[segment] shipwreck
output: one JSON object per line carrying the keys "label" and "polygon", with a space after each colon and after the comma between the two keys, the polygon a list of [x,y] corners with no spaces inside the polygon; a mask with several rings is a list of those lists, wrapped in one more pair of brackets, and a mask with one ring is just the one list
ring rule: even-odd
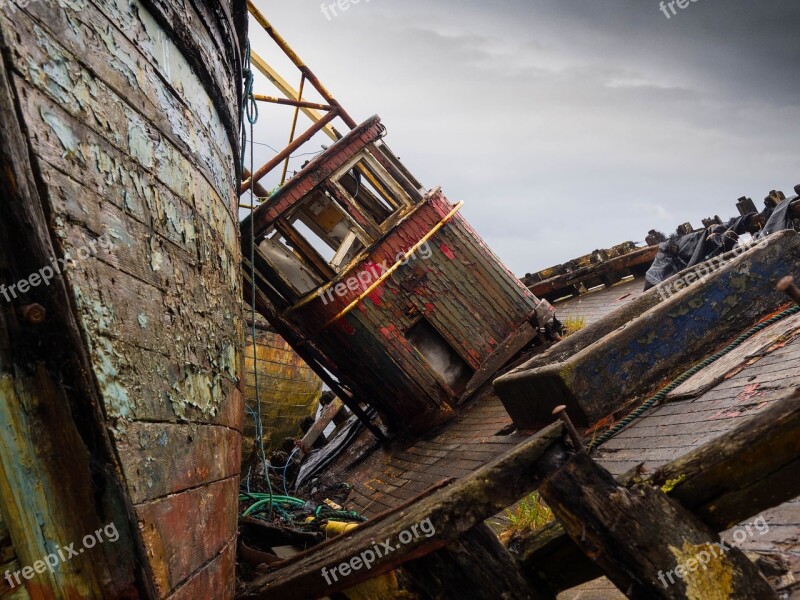
{"label": "shipwreck", "polygon": [[[744,196],[735,203],[740,216],[682,225],[670,236],[651,230],[644,243],[626,242],[520,278],[505,267],[439,187],[425,188],[390,148],[379,116],[357,122],[251,1],[228,0],[77,2],[17,2],[0,17],[0,598],[304,599],[308,598],[531,599],[577,598],[752,599],[800,597],[800,400],[800,292],[791,279],[800,273],[800,193],[769,192],[762,207]],[[256,105],[292,108],[289,142],[263,165],[252,164]],[[300,78],[296,88],[249,46],[255,38],[272,44]],[[534,525],[509,529],[509,513],[534,503],[546,518]],[[327,146],[293,174],[288,161],[322,135]],[[301,114],[312,124],[298,135]]]}

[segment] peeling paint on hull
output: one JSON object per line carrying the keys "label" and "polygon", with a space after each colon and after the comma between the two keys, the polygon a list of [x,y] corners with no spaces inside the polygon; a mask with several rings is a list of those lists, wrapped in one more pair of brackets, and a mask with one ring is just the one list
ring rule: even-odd
{"label": "peeling paint on hull", "polygon": [[[241,51],[238,46],[245,8],[238,0],[206,0],[176,5],[145,0],[121,1],[63,0],[57,3],[34,2],[12,14],[0,10],[0,37],[7,47],[7,74],[25,128],[54,254],[80,258],[62,274],[68,301],[100,404],[97,408],[124,481],[138,541],[150,561],[135,581],[123,571],[134,556],[134,541],[127,539],[103,549],[106,556],[119,552],[119,573],[103,573],[105,561],[65,563],[54,575],[36,577],[27,587],[35,597],[137,597],[151,588],[157,597],[199,597],[213,587],[216,597],[233,597],[233,557],[241,448],[243,339],[237,203]],[[30,564],[49,553],[53,542],[71,543],[75,534],[59,524],[66,516],[46,507],[50,488],[59,489],[35,443],[17,436],[38,425],[20,422],[9,414],[10,427],[0,432],[0,459],[7,476],[0,483],[0,498],[20,564]],[[25,381],[0,357],[0,410],[38,402],[20,391]],[[92,501],[64,509],[75,523],[94,520]],[[78,446],[63,458],[76,478],[94,448],[83,455]],[[80,253],[105,235],[114,246],[84,258]],[[131,517],[117,505],[110,512],[121,523]],[[64,402],[54,391],[49,402]]]}

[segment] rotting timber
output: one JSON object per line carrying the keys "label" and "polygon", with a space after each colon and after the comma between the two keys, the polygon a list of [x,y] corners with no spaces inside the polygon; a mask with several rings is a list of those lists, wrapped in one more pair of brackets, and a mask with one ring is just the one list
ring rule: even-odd
{"label": "rotting timber", "polygon": [[[4,289],[27,279],[9,302],[0,302],[0,535],[4,570],[38,569],[11,591],[7,577],[0,580],[0,596],[19,598],[223,598],[233,596],[241,418],[242,338],[236,200],[238,183],[242,48],[247,25],[243,1],[199,0],[180,4],[134,0],[130,2],[34,2],[0,11],[0,270]],[[120,537],[77,553],[87,535],[113,523]],[[74,542],[77,554],[40,574],[39,560]],[[75,262],[63,272],[42,271],[69,257]],[[36,273],[54,275],[47,284],[29,279]],[[110,240],[111,250],[97,247],[100,239]]]}
{"label": "rotting timber", "polygon": [[[681,554],[670,555],[656,540],[670,538],[670,545],[682,549],[707,547],[720,541],[715,533],[800,493],[797,441],[800,437],[798,393],[794,392],[776,402],[772,408],[731,433],[703,447],[687,459],[667,465],[648,479],[631,476],[618,483],[582,451],[575,451],[560,423],[547,427],[512,452],[459,481],[447,483],[407,505],[381,515],[346,535],[275,566],[278,570],[254,583],[242,598],[316,598],[341,590],[412,561],[415,581],[427,583],[438,598],[488,597],[503,592],[508,598],[555,598],[565,563],[592,577],[607,572],[630,598],[706,598],[695,593],[723,580],[728,588],[710,589],[724,598],[777,598],[753,564],[736,550],[712,566],[714,577],[706,577],[699,571],[669,587],[662,586],[657,572],[673,569],[687,558]],[[563,551],[543,552],[541,560],[551,560],[546,569],[532,557],[516,562],[494,548],[495,562],[487,562],[488,551],[477,551],[467,558],[482,560],[474,572],[462,569],[463,579],[457,589],[441,589],[437,583],[442,565],[452,565],[449,551],[471,546],[461,538],[479,539],[483,521],[536,488],[541,488],[561,522],[569,524],[571,558]],[[370,570],[355,571],[330,585],[320,575],[321,570],[341,564],[373,546],[377,540],[392,539],[428,517],[437,525],[435,535],[401,546],[377,560]],[[486,585],[475,585],[495,569],[497,585],[525,579],[525,586],[486,590]],[[744,460],[748,467],[741,477],[730,477],[730,468]],[[722,519],[707,510],[719,503],[728,507]],[[627,534],[634,530],[651,537],[640,539]],[[773,439],[769,429],[777,423],[779,435]],[[609,503],[607,493],[618,496],[620,503]]]}

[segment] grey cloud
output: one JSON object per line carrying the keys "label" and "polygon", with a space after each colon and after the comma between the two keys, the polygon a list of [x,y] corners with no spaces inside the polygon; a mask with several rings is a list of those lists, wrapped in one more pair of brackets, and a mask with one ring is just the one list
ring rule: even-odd
{"label": "grey cloud", "polygon": [[[451,200],[465,200],[464,213],[515,273],[523,274],[623,240],[642,240],[652,226],[668,231],[688,219],[696,223],[704,216],[734,214],[734,200],[744,193],[759,201],[773,187],[789,191],[800,179],[799,49],[794,39],[800,20],[800,6],[788,1],[700,0],[668,21],[653,0],[500,0],[492,3],[469,0],[365,0],[329,22],[320,11],[320,3],[306,0],[255,1],[358,120],[378,112],[388,127],[390,145],[427,186],[441,185]],[[276,147],[285,144],[291,113],[263,107],[255,138]],[[270,46],[254,36],[256,50],[270,57]],[[260,146],[256,162],[268,160],[270,153]],[[295,169],[306,157],[292,161]],[[313,144],[329,143],[320,136]]]}

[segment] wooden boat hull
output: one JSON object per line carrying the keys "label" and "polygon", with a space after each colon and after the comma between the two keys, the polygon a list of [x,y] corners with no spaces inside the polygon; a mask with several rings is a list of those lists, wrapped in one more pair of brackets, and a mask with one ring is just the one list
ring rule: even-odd
{"label": "wooden boat hull", "polygon": [[[2,556],[23,569],[4,581],[0,595],[42,598],[233,598],[242,416],[241,376],[243,339],[236,194],[239,165],[241,42],[246,24],[244,1],[194,0],[183,3],[111,0],[100,2],[24,2],[0,12],[0,295],[0,354],[0,509],[8,530]],[[40,573],[33,565],[71,543],[81,552]],[[117,539],[90,540],[112,526]]]}

